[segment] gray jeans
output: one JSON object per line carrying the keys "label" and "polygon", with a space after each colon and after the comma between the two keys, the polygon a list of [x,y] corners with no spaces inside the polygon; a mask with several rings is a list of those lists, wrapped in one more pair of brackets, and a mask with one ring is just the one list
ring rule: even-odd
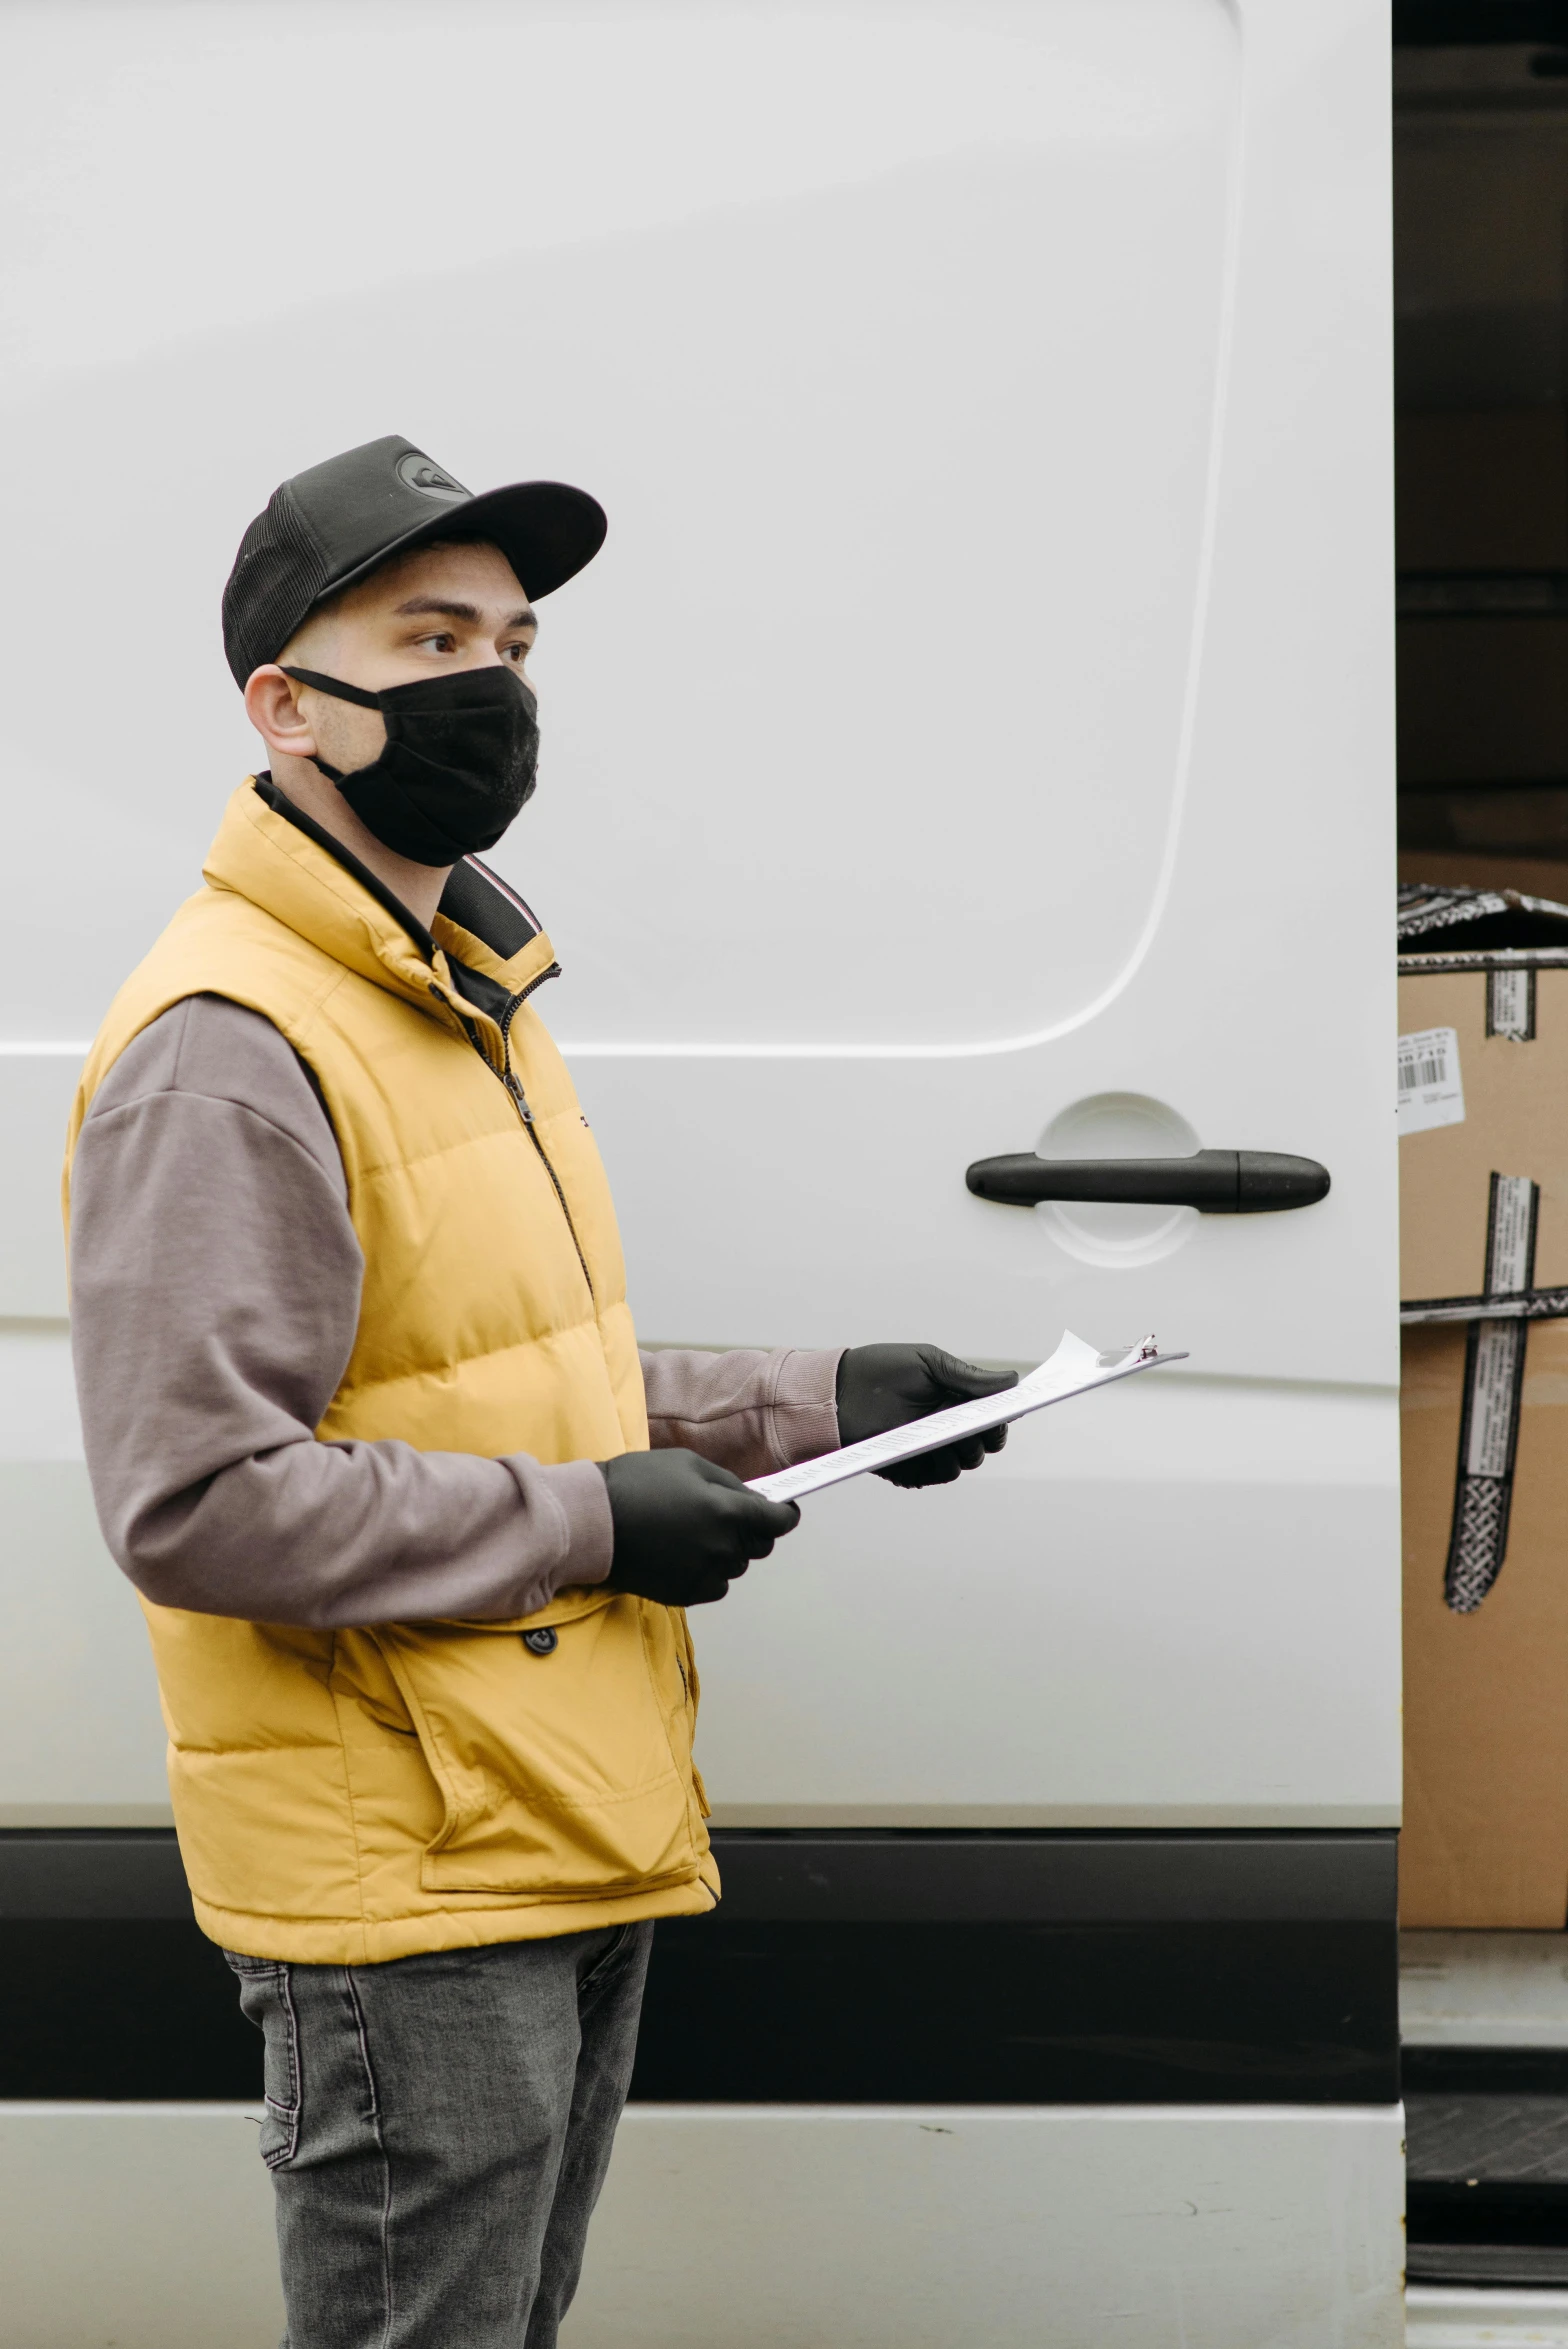
{"label": "gray jeans", "polygon": [[242,2009],[265,2035],[265,2109],[259,2150],[273,2174],[288,2332],[282,2349],[551,2349],[577,2283],[587,2229],[629,2083],[653,1926],[640,1924],[570,1936],[430,1954],[361,1967],[282,1964],[225,1952],[240,1981]]}

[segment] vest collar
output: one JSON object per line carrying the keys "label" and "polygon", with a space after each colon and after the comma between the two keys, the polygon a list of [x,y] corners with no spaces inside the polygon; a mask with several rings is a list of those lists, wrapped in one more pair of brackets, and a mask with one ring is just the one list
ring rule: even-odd
{"label": "vest collar", "polygon": [[267,806],[306,835],[354,877],[405,930],[427,962],[432,959],[434,943],[431,933],[388,887],[343,844],[288,797],[266,772],[254,778],[254,789]]}
{"label": "vest collar", "polygon": [[361,863],[286,799],[269,778],[251,777],[233,794],[203,869],[208,884],[243,895],[355,973],[430,1010],[433,976],[441,996],[466,992],[456,983],[451,963],[459,961],[510,996],[528,990],[554,968],[551,944],[522,900],[475,858],[463,859],[447,885],[432,933],[426,932]]}

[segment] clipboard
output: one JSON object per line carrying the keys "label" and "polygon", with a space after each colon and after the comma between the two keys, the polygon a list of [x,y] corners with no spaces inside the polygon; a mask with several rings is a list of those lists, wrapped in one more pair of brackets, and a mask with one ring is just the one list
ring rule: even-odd
{"label": "clipboard", "polygon": [[1183,1352],[1161,1352],[1152,1334],[1135,1345],[1101,1353],[1069,1331],[1064,1334],[1055,1352],[1008,1391],[949,1407],[881,1434],[751,1481],[748,1488],[773,1501],[796,1501],[813,1492],[977,1434],[1122,1379],[1189,1357]]}

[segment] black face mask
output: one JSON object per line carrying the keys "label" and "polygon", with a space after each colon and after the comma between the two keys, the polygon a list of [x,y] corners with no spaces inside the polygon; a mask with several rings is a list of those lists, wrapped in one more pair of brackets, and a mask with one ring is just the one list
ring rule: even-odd
{"label": "black face mask", "polygon": [[387,745],[371,764],[345,774],[317,755],[313,763],[332,781],[372,835],[394,853],[421,864],[443,867],[495,845],[534,791],[539,737],[535,696],[512,669],[489,667],[446,674],[381,691],[371,692],[309,670],[288,667],[283,674],[334,697],[383,713]]}

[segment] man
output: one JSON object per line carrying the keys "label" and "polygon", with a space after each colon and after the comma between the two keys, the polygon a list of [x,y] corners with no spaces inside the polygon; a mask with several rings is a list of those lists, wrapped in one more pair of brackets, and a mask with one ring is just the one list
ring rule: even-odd
{"label": "man", "polygon": [[[653,1919],[708,1910],[719,1893],[691,1751],[697,1685],[684,1607],[715,1600],[799,1518],[741,1481],[1010,1382],[923,1347],[638,1356],[609,1191],[590,1131],[532,999],[558,966],[529,907],[480,861],[533,792],[539,728],[525,668],[541,599],[598,552],[605,517],[582,491],[530,482],[473,497],[407,441],[386,437],[286,482],[246,533],[223,599],[226,652],[272,766],[234,793],[195,895],[122,990],[86,1063],[67,1160],[74,1345],[87,1455],[107,1544],[144,1599],[160,1679],[179,1839],[200,1926],[224,1946],[265,2045],[264,2159],[273,2173],[291,2349],[548,2349],[570,2297],[629,2076]],[[945,1482],[1001,1442],[1001,1431],[887,1472],[902,1483]]]}

